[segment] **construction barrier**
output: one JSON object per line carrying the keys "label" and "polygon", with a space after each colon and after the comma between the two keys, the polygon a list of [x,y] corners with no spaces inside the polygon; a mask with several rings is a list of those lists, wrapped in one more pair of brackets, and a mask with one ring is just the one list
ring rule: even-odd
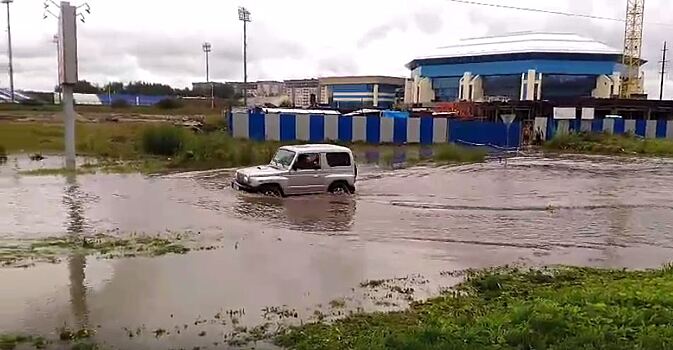
{"label": "construction barrier", "polygon": [[638,120],[632,119],[610,118],[588,120],[576,119],[569,120],[565,119],[558,120],[550,118],[536,118],[534,126],[536,130],[539,128],[545,132],[544,138],[549,139],[557,135],[562,135],[574,132],[589,132],[615,134],[618,135],[628,133],[645,138],[666,138],[673,139],[673,120]]}
{"label": "construction barrier", "polygon": [[233,137],[261,141],[270,141],[293,142],[298,141],[315,142],[340,142],[344,143],[361,142],[372,144],[434,144],[452,142],[487,144],[503,147],[507,146],[516,147],[520,144],[521,126],[516,122],[511,125],[508,137],[506,124],[474,121],[463,121],[444,118],[423,117],[417,118],[392,118],[377,116],[346,116],[335,113],[324,114],[318,113],[267,113],[251,111],[229,113],[229,131]]}

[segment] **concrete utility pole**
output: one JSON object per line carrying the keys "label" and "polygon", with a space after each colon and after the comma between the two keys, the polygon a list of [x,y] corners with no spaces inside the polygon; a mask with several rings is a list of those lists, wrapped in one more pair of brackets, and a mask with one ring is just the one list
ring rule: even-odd
{"label": "concrete utility pole", "polygon": [[77,37],[76,28],[76,7],[72,6],[67,2],[60,3],[59,34],[59,70],[60,82],[62,89],[65,131],[66,170],[75,170],[76,166],[75,131],[75,120],[74,99],[73,92],[74,86],[78,81]]}
{"label": "concrete utility pole", "polygon": [[659,99],[663,101],[664,89],[665,78],[666,68],[666,64],[667,62],[666,57],[668,49],[667,48],[667,42],[665,41],[663,46],[662,55],[661,68],[660,75],[661,73],[660,82],[660,95]]}
{"label": "concrete utility pole", "polygon": [[10,5],[14,0],[1,0],[2,3],[6,4],[7,18],[8,47],[9,70],[10,90],[11,98],[11,102],[14,103],[15,101],[14,76],[13,63],[12,40],[11,32],[10,9]]}
{"label": "concrete utility pole", "polygon": [[212,50],[212,45],[208,42],[204,42],[202,45],[203,52],[205,53],[206,67],[206,82],[209,83],[210,87],[211,101],[211,109],[214,109],[214,89],[213,85],[210,81],[209,76],[209,55]]}
{"label": "concrete utility pole", "polygon": [[244,7],[239,7],[238,12],[239,20],[243,21],[243,53],[244,75],[243,93],[244,101],[244,106],[247,107],[247,23],[251,21],[250,16],[250,12]]}

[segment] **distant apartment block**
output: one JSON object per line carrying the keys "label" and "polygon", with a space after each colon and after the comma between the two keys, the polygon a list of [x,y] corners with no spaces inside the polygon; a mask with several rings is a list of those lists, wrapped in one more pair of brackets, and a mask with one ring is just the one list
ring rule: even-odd
{"label": "distant apartment block", "polygon": [[317,105],[318,104],[319,84],[318,79],[303,79],[299,80],[286,80],[285,83],[286,94],[289,98],[290,103],[295,107],[306,108]]}
{"label": "distant apartment block", "polygon": [[270,97],[277,96],[285,94],[285,83],[277,81],[257,81],[256,84],[257,85],[256,92],[256,96],[266,97]]}

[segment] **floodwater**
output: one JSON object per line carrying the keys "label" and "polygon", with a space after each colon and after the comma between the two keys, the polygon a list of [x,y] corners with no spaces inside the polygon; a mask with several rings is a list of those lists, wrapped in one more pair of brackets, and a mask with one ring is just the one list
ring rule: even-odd
{"label": "floodwater", "polygon": [[[440,272],[516,263],[531,265],[563,264],[636,268],[658,267],[673,258],[673,164],[672,160],[575,156],[555,158],[519,158],[458,167],[420,167],[398,170],[387,170],[363,165],[355,197],[320,196],[277,199],[233,192],[229,187],[230,170],[145,177],[140,175],[86,175],[75,178],[20,176],[15,170],[30,167],[30,162],[10,159],[0,170],[0,241],[104,232],[144,233],[185,232],[204,245],[215,244],[219,249],[151,258],[100,259],[75,255],[67,257],[62,264],[42,264],[26,269],[0,268],[0,333],[19,332],[52,336],[58,326],[99,328],[95,340],[116,348],[190,348],[197,346],[217,348],[237,321],[252,326],[263,321],[262,308],[283,305],[308,320],[316,308],[329,313],[328,302],[341,297],[352,307],[371,308],[359,283],[369,280],[411,276],[416,289],[428,296],[457,281]],[[144,329],[142,336],[129,337],[126,329]],[[151,331],[164,328],[171,333],[158,338]],[[225,325],[219,324],[218,312],[228,314]]]}

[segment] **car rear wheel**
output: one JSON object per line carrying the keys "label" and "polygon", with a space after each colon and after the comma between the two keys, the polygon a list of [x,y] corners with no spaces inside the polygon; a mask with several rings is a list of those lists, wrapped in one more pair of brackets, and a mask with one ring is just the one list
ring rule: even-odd
{"label": "car rear wheel", "polygon": [[264,195],[266,196],[273,197],[283,197],[283,193],[279,185],[264,185],[260,188],[259,192]]}
{"label": "car rear wheel", "polygon": [[332,184],[329,189],[329,192],[333,194],[340,195],[346,195],[351,194],[351,191],[349,187],[346,183],[342,182],[339,182]]}

